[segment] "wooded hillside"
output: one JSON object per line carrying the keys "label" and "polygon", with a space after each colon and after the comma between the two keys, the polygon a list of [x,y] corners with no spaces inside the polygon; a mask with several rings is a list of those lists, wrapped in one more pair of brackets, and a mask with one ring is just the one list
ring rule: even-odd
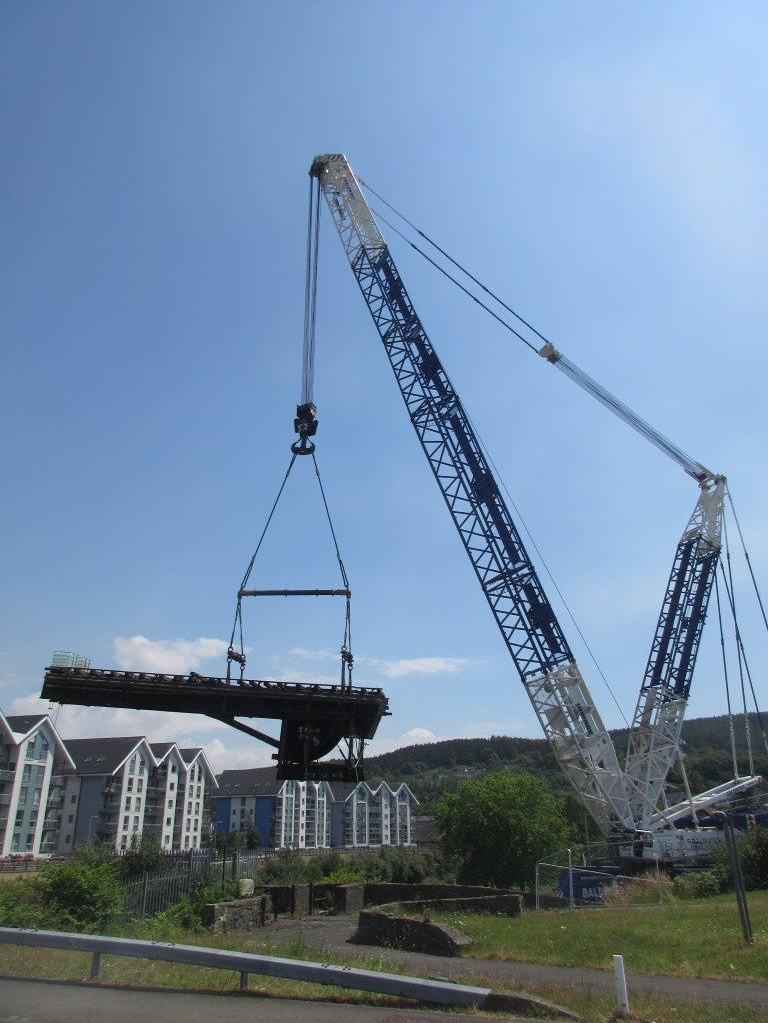
{"label": "wooded hillside", "polygon": [[[504,768],[545,777],[555,791],[567,794],[567,786],[546,740],[494,736],[490,738],[456,739],[410,746],[367,759],[367,776],[370,781],[406,782],[419,800],[421,812],[432,812],[442,792],[455,789],[460,780]],[[694,794],[731,779],[733,771],[728,720],[726,716],[692,719],[683,723],[683,729],[688,777]],[[755,772],[768,778],[768,758],[757,715],[751,714],[749,720],[754,758]],[[749,774],[743,717],[735,720],[739,774]],[[624,728],[611,733],[621,759],[626,748],[627,732]],[[670,777],[670,789],[681,783],[679,771],[674,771]]]}

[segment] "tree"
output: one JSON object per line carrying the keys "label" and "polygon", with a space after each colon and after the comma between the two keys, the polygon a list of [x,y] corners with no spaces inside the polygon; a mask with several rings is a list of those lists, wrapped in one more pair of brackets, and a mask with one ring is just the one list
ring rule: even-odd
{"label": "tree", "polygon": [[543,780],[527,774],[498,771],[481,779],[462,781],[455,792],[444,795],[438,807],[437,820],[444,835],[448,852],[459,860],[459,880],[466,883],[486,884],[498,887],[528,887],[532,884],[536,862],[566,847],[572,838],[572,829],[566,818],[564,800],[552,794]]}
{"label": "tree", "polygon": [[244,836],[245,845],[246,849],[250,851],[257,850],[261,845],[261,836],[258,827],[250,820],[245,827]]}

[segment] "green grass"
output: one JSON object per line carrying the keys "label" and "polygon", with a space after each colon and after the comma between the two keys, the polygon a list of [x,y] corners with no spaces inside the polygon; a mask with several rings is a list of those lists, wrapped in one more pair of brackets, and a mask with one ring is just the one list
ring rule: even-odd
{"label": "green grass", "polygon": [[431,909],[430,918],[443,920],[473,938],[473,946],[465,953],[468,957],[605,969],[612,968],[612,954],[623,954],[627,970],[684,977],[704,977],[768,982],[768,891],[747,894],[755,939],[753,946],[744,945],[733,894],[718,896],[699,901],[675,901],[659,906],[636,907],[617,904],[593,909],[525,911],[520,918],[492,917],[471,913],[439,914]]}

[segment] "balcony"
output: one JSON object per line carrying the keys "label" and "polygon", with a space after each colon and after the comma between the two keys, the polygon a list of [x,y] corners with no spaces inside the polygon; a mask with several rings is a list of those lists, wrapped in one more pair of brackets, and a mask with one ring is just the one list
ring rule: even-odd
{"label": "balcony", "polygon": [[50,786],[53,788],[59,788],[64,787],[65,783],[65,777],[61,774],[52,774],[50,781]]}
{"label": "balcony", "polygon": [[121,802],[116,800],[112,800],[103,804],[99,811],[100,815],[106,816],[120,813],[121,809]]}
{"label": "balcony", "polygon": [[51,824],[62,821],[62,812],[60,808],[55,810],[50,810],[46,815],[44,819],[46,825]]}
{"label": "balcony", "polygon": [[8,792],[0,793],[0,805],[8,805],[11,803],[12,793]]}
{"label": "balcony", "polygon": [[100,823],[95,833],[100,836],[105,835],[114,835],[119,831],[118,822],[106,822]]}
{"label": "balcony", "polygon": [[14,776],[14,771],[8,768],[0,768],[0,782],[12,781]]}

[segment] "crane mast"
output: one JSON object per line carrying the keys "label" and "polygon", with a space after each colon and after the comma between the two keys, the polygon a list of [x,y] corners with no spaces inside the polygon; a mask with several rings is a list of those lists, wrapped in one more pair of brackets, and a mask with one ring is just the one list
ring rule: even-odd
{"label": "crane mast", "polygon": [[622,829],[632,830],[634,825],[630,802],[617,754],[490,469],[464,408],[409,298],[407,291],[351,168],[342,154],[317,157],[309,173],[318,179],[352,269],[385,348],[412,423],[487,600],[539,720],[568,779],[582,797],[602,830],[607,833],[618,822]]}
{"label": "crane mast", "polygon": [[[539,353],[680,464],[700,484],[700,496],[676,551],[640,692],[623,767],[488,464],[468,416],[416,312],[355,175],[343,154],[316,156],[309,172],[322,190],[351,267],[385,349],[414,428],[493,615],[539,721],[565,775],[605,835],[627,836],[670,827],[682,809],[661,807],[668,772],[680,756],[680,733],[712,584],[719,558],[725,477],[715,475],[677,448],[547,343]],[[700,807],[721,798],[727,785],[698,797]],[[760,779],[733,779],[737,789]]]}

